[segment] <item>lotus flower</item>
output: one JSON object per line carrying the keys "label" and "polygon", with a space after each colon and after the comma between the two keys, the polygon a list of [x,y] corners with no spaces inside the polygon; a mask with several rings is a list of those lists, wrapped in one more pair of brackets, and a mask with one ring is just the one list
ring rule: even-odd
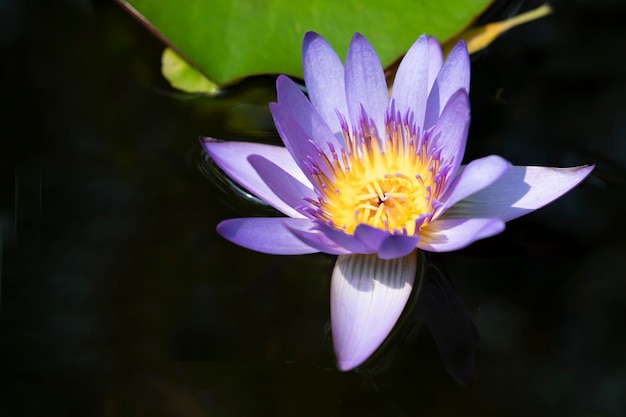
{"label": "lotus flower", "polygon": [[284,147],[202,138],[203,147],[222,170],[241,185],[287,217],[226,219],[217,226],[218,233],[236,244],[259,252],[288,255],[321,252],[338,255],[331,282],[331,318],[333,343],[340,370],[356,368],[374,352],[393,328],[411,294],[418,259],[417,249],[436,252],[456,250],[504,231],[505,222],[540,208],[574,187],[590,173],[594,166],[563,168],[513,166],[498,155],[487,156],[462,165],[470,118],[469,98],[470,64],[466,45],[460,41],[443,61],[441,48],[434,38],[422,36],[411,47],[398,68],[390,96],[380,61],[368,41],[357,32],[351,40],[344,66],[330,45],[319,35],[310,31],[303,39],[303,68],[308,97],[286,76],[277,77],[277,101],[269,106]]}

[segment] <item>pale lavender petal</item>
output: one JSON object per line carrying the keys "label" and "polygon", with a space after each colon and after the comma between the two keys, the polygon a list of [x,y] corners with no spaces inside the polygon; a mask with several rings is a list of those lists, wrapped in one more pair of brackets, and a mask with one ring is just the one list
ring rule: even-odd
{"label": "pale lavender petal", "polygon": [[421,233],[422,237],[417,245],[421,249],[433,252],[445,252],[457,250],[465,247],[478,240],[492,236],[501,233],[505,227],[505,223],[501,219],[495,218],[465,218],[463,219],[438,219],[429,224],[421,229]]}
{"label": "pale lavender petal", "polygon": [[351,122],[355,125],[360,120],[362,107],[368,116],[374,121],[378,134],[384,136],[385,128],[384,117],[389,101],[387,86],[382,66],[379,59],[371,45],[361,34],[356,33],[353,37],[347,53],[345,72],[345,85],[348,108]]}
{"label": "pale lavender petal", "polygon": [[417,266],[417,250],[406,256],[390,260],[383,260],[374,255],[351,255],[339,256],[333,270],[331,281],[331,321],[333,345],[338,362],[338,367],[342,370],[350,370],[360,365],[377,349],[390,333],[401,314],[408,300],[414,283]]}
{"label": "pale lavender petal", "polygon": [[465,150],[470,120],[470,106],[468,94],[463,90],[459,90],[450,99],[446,105],[436,125],[431,132],[429,146],[429,151],[439,150],[442,162],[447,165],[453,165],[450,174],[454,175],[458,169],[462,161]]}
{"label": "pale lavender petal", "polygon": [[444,204],[438,213],[443,213],[450,207],[459,201],[484,188],[491,184],[512,167],[510,163],[504,159],[496,155],[492,155],[472,161],[466,166],[461,171],[451,183],[443,195],[440,199]]}
{"label": "pale lavender petal", "polygon": [[270,254],[287,255],[307,254],[319,252],[319,250],[306,244],[292,233],[289,228],[304,229],[313,227],[313,222],[307,219],[296,219],[280,217],[274,217],[272,218],[238,218],[225,220],[218,224],[217,230],[220,235],[238,245],[256,251]]}
{"label": "pale lavender petal", "polygon": [[414,250],[419,239],[419,236],[409,236],[398,234],[392,234],[386,231],[365,224],[361,224],[355,228],[354,235],[372,250],[376,252],[381,259],[390,259],[402,257]]}
{"label": "pale lavender petal", "polygon": [[425,128],[428,129],[436,123],[439,116],[449,100],[457,91],[461,89],[469,93],[470,81],[470,61],[466,46],[464,42],[460,40],[451,51],[447,57],[433,85],[428,98],[426,113]]}
{"label": "pale lavender petal", "polygon": [[303,69],[305,82],[311,102],[333,132],[343,141],[342,131],[336,111],[348,117],[348,111],[345,93],[344,68],[342,63],[333,49],[324,38],[313,32],[307,32],[304,37],[303,44]]}
{"label": "pale lavender petal", "polygon": [[261,178],[274,194],[278,197],[279,201],[267,201],[273,206],[280,204],[285,204],[307,217],[306,213],[302,212],[302,207],[311,205],[305,199],[315,199],[316,195],[313,189],[299,181],[285,171],[278,165],[259,155],[251,155],[247,158],[249,162],[257,172]]}
{"label": "pale lavender petal", "polygon": [[403,117],[410,111],[414,113],[414,118],[421,127],[424,117],[429,88],[428,84],[429,68],[429,48],[427,36],[421,35],[408,51],[402,60],[398,68],[394,81],[392,93],[392,97],[395,103],[396,109]]}
{"label": "pale lavender petal", "polygon": [[432,37],[428,37],[428,52],[429,56],[428,61],[429,65],[428,78],[428,91],[430,92],[432,88],[438,74],[442,67],[443,59],[441,47],[439,43],[436,38]]}
{"label": "pale lavender petal", "polygon": [[249,155],[259,155],[281,167],[291,176],[308,188],[312,189],[313,187],[296,163],[286,148],[264,144],[241,142],[229,142],[221,141],[210,138],[202,138],[201,143],[208,154],[226,174],[240,185],[258,197],[286,215],[292,217],[303,217],[300,213],[284,202],[273,192],[248,161]]}
{"label": "pale lavender petal", "polygon": [[[308,138],[320,148],[326,152],[329,148],[328,143],[332,144],[335,148],[343,146],[344,143],[343,138],[339,141],[324,120],[306,97],[298,85],[286,76],[282,75],[277,78],[276,86],[277,90],[278,105],[290,112],[293,117],[298,123]],[[335,120],[337,118],[335,113]]]}
{"label": "pale lavender petal", "polygon": [[484,189],[460,201],[443,214],[441,218],[490,217],[497,217],[505,221],[511,220],[531,212],[553,201],[571,189],[583,180],[593,170],[594,165],[568,168],[534,167],[515,166],[508,171],[492,184]]}

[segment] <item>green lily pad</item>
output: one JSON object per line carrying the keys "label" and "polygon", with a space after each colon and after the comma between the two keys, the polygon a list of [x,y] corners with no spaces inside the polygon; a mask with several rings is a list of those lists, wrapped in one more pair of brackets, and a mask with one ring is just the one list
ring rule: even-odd
{"label": "green lily pad", "polygon": [[311,30],[318,32],[328,40],[341,56],[345,56],[349,42],[354,32],[360,32],[370,40],[379,55],[384,66],[389,65],[406,51],[418,36],[424,33],[435,36],[442,43],[461,31],[490,4],[492,0],[341,0],[308,0],[301,2],[285,0],[116,0],[125,8],[153,30],[186,60],[211,80],[221,86],[226,85],[244,77],[257,74],[278,73],[301,77],[301,42],[305,32]]}

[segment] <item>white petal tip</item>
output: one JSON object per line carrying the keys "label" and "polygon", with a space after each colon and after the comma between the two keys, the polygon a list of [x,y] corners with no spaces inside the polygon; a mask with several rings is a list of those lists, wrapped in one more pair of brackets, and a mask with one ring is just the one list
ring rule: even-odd
{"label": "white petal tip", "polygon": [[351,370],[365,362],[381,346],[396,324],[408,300],[412,290],[417,267],[417,250],[403,257],[384,261],[375,255],[345,255],[339,256],[332,275],[331,286],[331,313],[332,335],[338,368],[343,371]]}
{"label": "white petal tip", "polygon": [[354,369],[363,363],[367,358],[358,361],[348,360],[338,360],[337,362],[337,366],[339,370],[344,372],[349,371]]}

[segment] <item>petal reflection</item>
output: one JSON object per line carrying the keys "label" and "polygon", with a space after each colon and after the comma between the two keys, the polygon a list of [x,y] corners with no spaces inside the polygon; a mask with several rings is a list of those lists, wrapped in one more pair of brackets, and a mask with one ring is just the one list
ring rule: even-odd
{"label": "petal reflection", "polygon": [[478,333],[469,313],[451,282],[438,268],[430,265],[428,269],[418,303],[418,314],[423,319],[430,331],[446,368],[451,376],[460,384],[466,385],[472,382],[476,376],[474,353],[474,344],[478,339]]}

